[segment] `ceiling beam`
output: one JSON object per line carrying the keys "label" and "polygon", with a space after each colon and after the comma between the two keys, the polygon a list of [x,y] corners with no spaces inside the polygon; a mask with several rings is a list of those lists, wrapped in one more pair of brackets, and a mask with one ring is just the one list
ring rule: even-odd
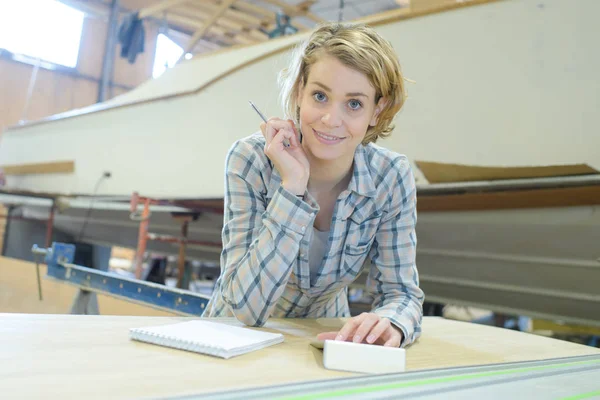
{"label": "ceiling beam", "polygon": [[[232,8],[226,10],[224,16],[230,19],[235,20],[239,22],[253,25],[260,26],[262,22],[262,19],[245,12],[241,12]],[[217,4],[206,2],[194,2],[195,7],[199,8],[212,13],[217,11],[219,7]],[[233,6],[237,7],[239,2],[234,2]]]}
{"label": "ceiling beam", "polygon": [[[197,19],[187,16],[171,13],[166,16],[167,21],[173,29],[177,30],[177,27],[190,29],[195,32],[203,28],[206,25]],[[214,25],[208,29],[206,33],[212,35],[231,39],[228,35],[227,31],[221,27]],[[192,33],[190,37],[194,34]]]}
{"label": "ceiling beam", "polygon": [[[225,29],[225,27],[217,24],[220,24],[221,19],[219,19],[215,25],[211,26],[207,33],[212,35],[230,44],[251,44],[268,40],[268,35],[256,29],[246,28],[230,31]],[[190,28],[195,31],[204,27],[204,23],[197,19],[193,18],[190,14],[182,15],[174,13],[169,13],[166,17],[168,22],[174,27],[177,26]],[[181,9],[177,9],[176,12],[182,11]]]}
{"label": "ceiling beam", "polygon": [[[168,33],[169,38],[175,41],[179,46],[183,48],[188,41],[191,35],[183,32],[179,30],[171,29]],[[199,48],[211,50],[216,50],[222,48],[222,45],[211,41],[208,41],[206,37],[201,39],[197,45],[196,45],[195,49]]]}
{"label": "ceiling beam", "polygon": [[[262,19],[260,22],[260,26],[265,29],[269,31],[276,28],[276,21],[277,13],[273,11],[269,10],[258,5],[239,0],[232,6],[235,8],[245,12],[247,16],[249,12],[261,15]],[[300,31],[309,30],[310,28],[303,24],[293,20],[292,25],[300,30]]]}
{"label": "ceiling beam", "polygon": [[248,35],[238,34],[237,36],[236,34],[236,39],[239,43],[248,45],[257,43],[257,40],[253,39],[252,37]]}
{"label": "ceiling beam", "polygon": [[234,6],[237,9],[247,12],[252,12],[259,15],[263,18],[274,20],[276,17],[276,13],[272,11],[255,4],[249,3],[245,1],[237,1]]}
{"label": "ceiling beam", "polygon": [[[187,6],[185,7],[179,7],[171,11],[178,14],[197,18],[197,19],[202,21],[210,19],[212,13],[204,11],[194,7]],[[216,24],[224,28],[229,29],[235,31],[240,31],[249,26],[235,21],[230,19],[224,16],[219,18]]]}
{"label": "ceiling beam", "polygon": [[[300,31],[306,31],[312,29],[305,25],[297,22],[294,22],[292,19],[291,25],[295,27]],[[272,21],[267,24],[263,26],[266,31],[270,31],[278,27],[276,21]]]}
{"label": "ceiling beam", "polygon": [[277,6],[281,8],[285,13],[291,17],[298,16],[305,16],[314,21],[318,23],[326,22],[323,19],[310,12],[306,9],[289,4],[282,0],[261,0],[263,1]]}
{"label": "ceiling beam", "polygon": [[210,19],[205,22],[203,27],[195,32],[191,38],[189,43],[184,50],[184,51],[178,62],[182,60],[189,51],[193,49],[196,44],[206,33],[214,24],[230,7],[236,0],[223,0],[218,10],[214,13]]}
{"label": "ceiling beam", "polygon": [[164,0],[152,5],[139,10],[139,14],[138,15],[140,19],[142,19],[154,15],[161,13],[167,10],[172,7],[191,1],[192,0]]}
{"label": "ceiling beam", "polygon": [[263,32],[262,32],[258,30],[251,30],[247,32],[246,31],[246,36],[247,36],[255,41],[264,41],[269,40],[269,36]]}
{"label": "ceiling beam", "polygon": [[[402,1],[403,0],[396,0],[396,2],[400,7],[404,6],[404,7],[408,6],[412,10],[420,10],[437,7],[445,5],[452,3],[456,3],[456,0],[412,0],[407,4],[406,0]],[[468,2],[469,0],[465,1]]]}

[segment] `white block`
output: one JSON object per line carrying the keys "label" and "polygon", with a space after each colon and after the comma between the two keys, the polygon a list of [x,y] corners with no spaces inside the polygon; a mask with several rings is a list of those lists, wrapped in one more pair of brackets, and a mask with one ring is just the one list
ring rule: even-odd
{"label": "white block", "polygon": [[324,349],[323,362],[326,369],[373,374],[393,373],[404,372],[406,365],[406,354],[403,348],[386,347],[378,345],[362,344],[340,341],[326,340],[324,344]]}

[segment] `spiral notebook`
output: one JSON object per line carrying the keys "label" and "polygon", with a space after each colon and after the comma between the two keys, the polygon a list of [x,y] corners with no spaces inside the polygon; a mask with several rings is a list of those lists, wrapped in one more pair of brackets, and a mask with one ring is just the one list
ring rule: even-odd
{"label": "spiral notebook", "polygon": [[258,350],[279,343],[283,342],[283,335],[261,331],[219,323],[200,320],[191,321],[165,325],[130,329],[130,338],[139,341],[184,350],[210,355],[227,359],[236,356]]}

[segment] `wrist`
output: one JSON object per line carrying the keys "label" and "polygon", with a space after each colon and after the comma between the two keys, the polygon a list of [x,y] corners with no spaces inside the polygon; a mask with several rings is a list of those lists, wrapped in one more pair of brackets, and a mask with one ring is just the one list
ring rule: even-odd
{"label": "wrist", "polygon": [[286,182],[282,182],[282,186],[288,191],[293,194],[299,197],[303,197],[306,190],[306,185],[301,185],[295,184],[297,185],[287,184]]}

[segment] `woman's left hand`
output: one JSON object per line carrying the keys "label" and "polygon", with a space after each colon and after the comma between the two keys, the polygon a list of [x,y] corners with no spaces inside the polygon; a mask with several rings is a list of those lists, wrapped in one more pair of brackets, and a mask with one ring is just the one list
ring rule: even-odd
{"label": "woman's left hand", "polygon": [[363,313],[350,319],[342,328],[339,332],[326,332],[322,333],[317,336],[317,340],[331,340],[350,341],[356,343],[364,343],[382,345],[392,347],[399,347],[403,338],[402,332],[397,327],[393,326],[388,318],[381,317],[374,313]]}

